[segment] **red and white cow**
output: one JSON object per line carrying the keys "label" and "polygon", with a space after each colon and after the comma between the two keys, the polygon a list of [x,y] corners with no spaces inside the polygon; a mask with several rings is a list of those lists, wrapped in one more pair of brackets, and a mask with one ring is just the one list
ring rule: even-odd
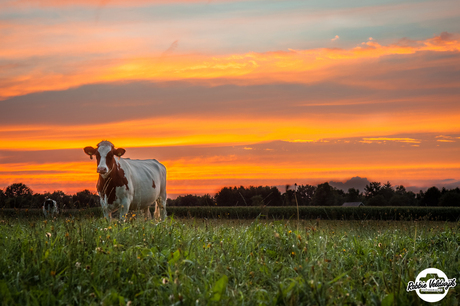
{"label": "red and white cow", "polygon": [[91,157],[96,154],[97,164],[97,172],[99,176],[97,187],[104,216],[109,219],[111,218],[111,213],[119,209],[120,211],[120,219],[124,220],[129,210],[143,210],[146,218],[152,218],[148,207],[156,203],[154,218],[164,220],[166,216],[166,167],[154,159],[144,160],[133,160],[125,158],[119,158],[125,153],[125,149],[121,148],[116,149],[112,143],[108,141],[102,141],[94,148],[89,146],[84,148],[84,152]]}

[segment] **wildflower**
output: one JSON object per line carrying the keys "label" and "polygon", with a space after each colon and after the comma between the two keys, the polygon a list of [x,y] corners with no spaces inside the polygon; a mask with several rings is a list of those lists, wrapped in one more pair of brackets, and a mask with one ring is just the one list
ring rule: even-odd
{"label": "wildflower", "polygon": [[50,271],[50,275],[54,277],[56,275],[56,271]]}
{"label": "wildflower", "polygon": [[295,256],[296,255],[294,251],[292,251],[291,254],[293,256]]}
{"label": "wildflower", "polygon": [[275,235],[275,238],[280,238],[280,236],[276,231],[274,235]]}
{"label": "wildflower", "polygon": [[46,232],[46,237],[49,238],[53,235],[52,234],[48,232],[47,234]]}
{"label": "wildflower", "polygon": [[289,229],[288,234],[291,234],[293,232],[290,230]]}
{"label": "wildflower", "polygon": [[165,284],[170,283],[168,282],[170,281],[165,278],[163,278],[162,283]]}
{"label": "wildflower", "polygon": [[81,263],[80,262],[77,262],[76,261],[75,266],[77,269],[81,267]]}

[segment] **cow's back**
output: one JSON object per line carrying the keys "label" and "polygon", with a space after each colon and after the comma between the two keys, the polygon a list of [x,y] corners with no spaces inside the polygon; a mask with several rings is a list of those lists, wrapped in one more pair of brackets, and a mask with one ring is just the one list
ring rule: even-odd
{"label": "cow's back", "polygon": [[130,206],[130,210],[142,209],[153,204],[160,195],[165,194],[166,182],[166,168],[156,160],[152,159],[148,160],[137,160],[125,159],[121,158],[119,162],[128,180],[128,192],[132,195],[133,199]]}

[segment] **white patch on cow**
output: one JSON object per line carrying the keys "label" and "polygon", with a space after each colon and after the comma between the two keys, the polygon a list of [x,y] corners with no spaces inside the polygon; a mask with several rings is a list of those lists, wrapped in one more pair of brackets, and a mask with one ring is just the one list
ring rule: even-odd
{"label": "white patch on cow", "polygon": [[45,218],[49,218],[48,217],[52,218],[59,213],[56,201],[50,199],[46,199],[48,200],[45,200],[43,207],[42,207]]}
{"label": "white patch on cow", "polygon": [[118,204],[120,212],[120,218],[124,219],[126,216],[130,208],[130,204],[132,201],[132,194],[126,187],[126,186],[115,187],[116,191],[116,199],[117,199],[114,203],[114,204]]}
{"label": "white patch on cow", "polygon": [[106,194],[102,195],[99,193],[100,198],[100,202],[104,217],[108,220],[112,219],[111,218],[111,214],[108,207],[108,199]]}
{"label": "white patch on cow", "polygon": [[112,146],[108,144],[103,144],[98,147],[98,151],[100,156],[100,160],[98,165],[97,167],[99,173],[99,169],[105,169],[106,173],[100,173],[100,174],[103,178],[107,178],[110,173],[110,169],[108,168],[107,161],[107,154],[112,151]]}

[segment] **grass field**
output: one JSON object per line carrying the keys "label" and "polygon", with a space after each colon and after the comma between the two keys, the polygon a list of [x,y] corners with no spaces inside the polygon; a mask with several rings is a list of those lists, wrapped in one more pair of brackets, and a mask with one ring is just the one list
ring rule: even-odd
{"label": "grass field", "polygon": [[[300,304],[309,305],[421,305],[425,303],[413,292],[406,292],[407,283],[414,280],[419,272],[432,266],[445,272],[449,278],[460,278],[459,248],[460,244],[459,223],[436,222],[304,220],[298,224],[294,221],[171,219],[161,223],[132,219],[128,223],[108,222],[103,219],[61,219],[51,220],[6,218],[0,222],[0,293],[3,305],[87,305],[182,305],[296,305]],[[457,304],[460,297],[460,288],[453,288],[440,303],[446,305]]]}

